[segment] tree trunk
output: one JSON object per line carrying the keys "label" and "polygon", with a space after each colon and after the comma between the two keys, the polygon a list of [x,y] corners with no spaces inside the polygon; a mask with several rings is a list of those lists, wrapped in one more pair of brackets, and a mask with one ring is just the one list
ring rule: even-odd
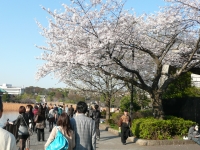
{"label": "tree trunk", "polygon": [[154,94],[153,99],[153,112],[154,118],[159,119],[164,119],[164,113],[162,104],[161,93],[156,92],[156,94]]}
{"label": "tree trunk", "polygon": [[106,120],[110,119],[110,98],[106,98],[105,104],[106,108]]}

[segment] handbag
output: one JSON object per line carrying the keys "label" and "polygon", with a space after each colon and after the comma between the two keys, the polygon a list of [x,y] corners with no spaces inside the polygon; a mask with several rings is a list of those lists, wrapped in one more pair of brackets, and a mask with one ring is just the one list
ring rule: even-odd
{"label": "handbag", "polygon": [[29,136],[32,136],[33,134],[33,132],[31,128],[29,128],[23,116],[24,115],[21,115],[28,129]]}
{"label": "handbag", "polygon": [[57,128],[57,131],[55,139],[47,146],[46,150],[67,150],[69,146],[69,143],[67,139],[58,128],[59,127],[55,127]]}

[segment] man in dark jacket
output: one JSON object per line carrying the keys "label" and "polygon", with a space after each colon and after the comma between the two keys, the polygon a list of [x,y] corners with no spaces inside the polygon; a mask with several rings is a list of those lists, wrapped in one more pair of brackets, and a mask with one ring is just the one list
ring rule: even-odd
{"label": "man in dark jacket", "polygon": [[42,134],[42,141],[44,141],[44,134],[45,122],[44,124],[45,120],[45,110],[41,104],[39,104],[38,115],[38,122],[36,123],[36,127],[38,132],[37,133],[37,140],[40,141],[41,137]]}
{"label": "man in dark jacket", "polygon": [[96,135],[98,141],[100,138],[100,133],[99,126],[101,115],[100,111],[98,110],[99,106],[97,105],[95,105],[95,110],[93,110],[91,118],[94,120],[95,120],[95,123]]}
{"label": "man in dark jacket", "polygon": [[70,119],[71,118],[72,118],[74,113],[74,109],[72,105],[71,105],[69,109],[68,110]]}

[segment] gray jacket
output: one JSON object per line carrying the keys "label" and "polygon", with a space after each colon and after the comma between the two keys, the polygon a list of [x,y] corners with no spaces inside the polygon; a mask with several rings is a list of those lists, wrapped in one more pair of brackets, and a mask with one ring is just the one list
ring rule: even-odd
{"label": "gray jacket", "polygon": [[96,150],[96,136],[95,125],[95,121],[90,118],[87,117],[83,114],[79,114],[73,118],[72,117],[70,121],[72,129],[75,133],[75,148],[72,150]]}
{"label": "gray jacket", "polygon": [[199,132],[194,130],[194,127],[190,127],[188,134],[188,139],[191,140],[193,139],[191,138],[195,138],[195,136],[199,135]]}
{"label": "gray jacket", "polygon": [[194,127],[190,127],[188,134],[188,139],[191,140],[194,136],[194,134],[193,134],[195,130],[194,131]]}

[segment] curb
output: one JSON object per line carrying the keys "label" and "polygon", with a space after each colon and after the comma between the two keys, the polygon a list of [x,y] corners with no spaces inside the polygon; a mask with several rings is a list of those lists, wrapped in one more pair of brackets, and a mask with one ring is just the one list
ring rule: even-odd
{"label": "curb", "polygon": [[[133,142],[139,145],[144,146],[151,146],[166,145],[180,145],[193,144],[197,144],[194,141],[190,140],[180,140],[182,139],[178,140],[180,139],[174,140],[151,140],[139,139],[135,137],[128,137],[128,139],[127,140],[131,142]],[[100,124],[100,128],[103,130],[110,132],[116,135],[120,136],[118,130],[113,129],[108,126],[109,125]]]}

